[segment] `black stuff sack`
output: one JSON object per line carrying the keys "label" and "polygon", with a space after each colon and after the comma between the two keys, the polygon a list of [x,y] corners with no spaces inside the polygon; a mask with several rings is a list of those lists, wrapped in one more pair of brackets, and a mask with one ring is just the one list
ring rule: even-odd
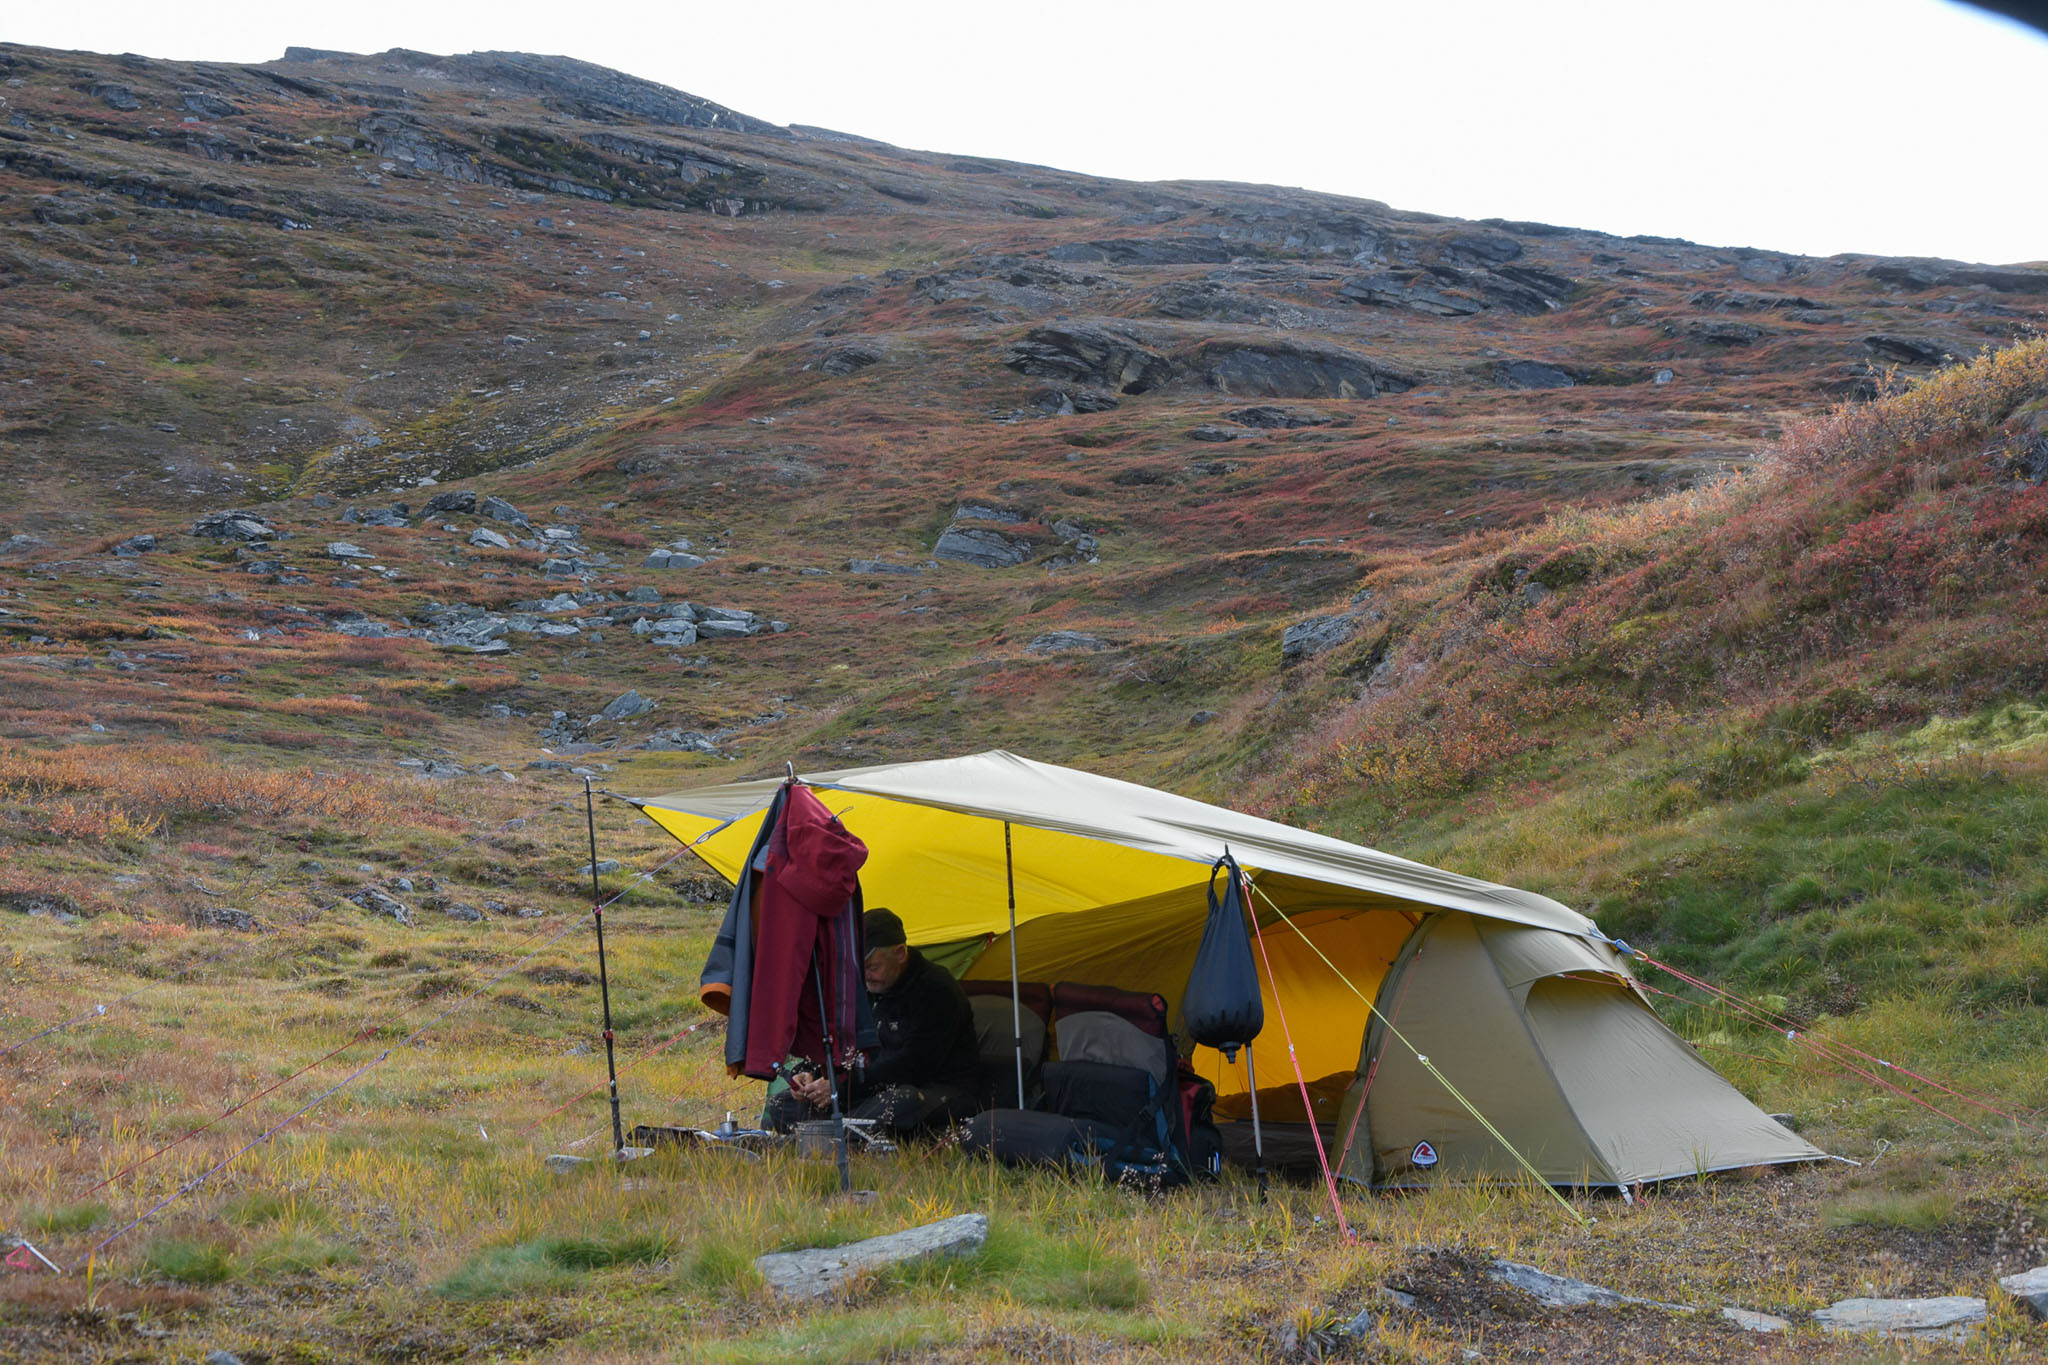
{"label": "black stuff sack", "polygon": [[[1182,1001],[1184,1029],[1195,1044],[1217,1048],[1233,1058],[1237,1050],[1251,1043],[1263,1029],[1263,1006],[1246,917],[1241,870],[1227,852],[1212,867],[1208,889],[1209,913]],[[1220,898],[1214,881],[1219,870],[1226,874]]]}

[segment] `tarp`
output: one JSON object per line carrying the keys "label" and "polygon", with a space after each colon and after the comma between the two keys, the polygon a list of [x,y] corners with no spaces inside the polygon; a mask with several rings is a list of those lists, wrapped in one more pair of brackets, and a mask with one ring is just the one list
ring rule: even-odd
{"label": "tarp", "polygon": [[[1595,933],[1592,921],[1547,897],[1434,868],[1372,849],[1125,781],[1034,761],[1000,750],[961,757],[800,775],[872,852],[861,874],[867,904],[895,909],[917,942],[946,942],[1008,930],[1003,824],[1013,827],[1018,923],[1189,889],[1202,907],[1208,868],[1227,849],[1283,908],[1443,909],[1578,935]],[[672,793],[638,802],[644,811],[730,879],[744,862],[760,818],[782,781],[778,778]]]}

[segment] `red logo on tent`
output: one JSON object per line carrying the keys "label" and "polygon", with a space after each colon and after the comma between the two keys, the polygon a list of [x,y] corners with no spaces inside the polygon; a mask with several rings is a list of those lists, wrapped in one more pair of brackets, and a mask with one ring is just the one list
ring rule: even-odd
{"label": "red logo on tent", "polygon": [[1432,1168],[1439,1160],[1437,1152],[1427,1140],[1417,1143],[1411,1154],[1411,1163],[1418,1168]]}

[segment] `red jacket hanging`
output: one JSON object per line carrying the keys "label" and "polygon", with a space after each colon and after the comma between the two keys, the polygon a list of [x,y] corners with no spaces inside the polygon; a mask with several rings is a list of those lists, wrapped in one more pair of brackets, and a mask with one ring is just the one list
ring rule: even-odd
{"label": "red jacket hanging", "polygon": [[858,906],[858,873],[869,852],[805,785],[790,784],[781,820],[770,836],[757,894],[744,1072],[765,1079],[789,1055],[825,1061],[824,1028],[820,1018],[820,978],[838,1065],[848,1064],[859,1043],[859,1008],[865,1001]]}

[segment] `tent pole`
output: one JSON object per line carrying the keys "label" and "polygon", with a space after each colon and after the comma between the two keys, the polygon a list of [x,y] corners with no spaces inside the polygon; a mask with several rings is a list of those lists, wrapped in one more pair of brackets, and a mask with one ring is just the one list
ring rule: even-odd
{"label": "tent pole", "polygon": [[1247,1042],[1245,1051],[1255,1148],[1255,1167],[1260,1203],[1266,1203],[1268,1195],[1268,1174],[1263,1155],[1262,1132],[1258,1107],[1256,1077],[1252,1046]]}
{"label": "tent pole", "polygon": [[1006,878],[1008,897],[1009,937],[1013,1014],[1013,1041],[1016,1065],[1018,1104],[1020,1110],[1027,1108],[1021,1033],[1021,993],[1018,962],[1015,882],[1011,826],[1007,819],[1004,824]]}
{"label": "tent pole", "polygon": [[594,830],[594,802],[590,777],[585,777],[586,812],[594,917],[596,926],[603,1020],[603,1037],[606,1052],[615,1159],[624,1151],[624,1143],[615,1059],[613,1023],[610,1010],[604,933],[603,904],[597,869],[597,854]]}

